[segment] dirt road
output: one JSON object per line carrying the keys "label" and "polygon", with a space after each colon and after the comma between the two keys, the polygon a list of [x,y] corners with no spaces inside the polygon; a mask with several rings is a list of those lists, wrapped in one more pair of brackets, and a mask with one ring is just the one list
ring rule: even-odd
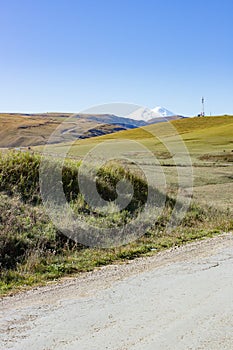
{"label": "dirt road", "polygon": [[118,350],[124,350],[203,349],[207,350],[224,349],[233,349],[233,237],[230,233],[205,241],[192,243],[184,247],[157,254],[153,257],[134,260],[128,264],[108,266],[91,273],[84,274],[75,279],[67,279],[62,283],[41,288],[1,300],[0,349],[35,350],[101,350],[105,349]]}

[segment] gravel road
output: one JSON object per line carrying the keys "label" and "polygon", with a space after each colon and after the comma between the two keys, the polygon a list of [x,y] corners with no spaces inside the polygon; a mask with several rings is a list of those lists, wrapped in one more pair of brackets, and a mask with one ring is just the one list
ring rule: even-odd
{"label": "gravel road", "polygon": [[0,334],[0,349],[32,350],[102,350],[106,349],[117,350],[124,350],[203,349],[207,350],[224,349],[233,350],[233,234],[225,234],[215,238],[197,242],[178,248],[157,254],[149,258],[140,258],[125,264],[107,266],[90,273],[85,273],[74,279],[67,279],[58,284],[53,284],[9,297],[1,299]]}

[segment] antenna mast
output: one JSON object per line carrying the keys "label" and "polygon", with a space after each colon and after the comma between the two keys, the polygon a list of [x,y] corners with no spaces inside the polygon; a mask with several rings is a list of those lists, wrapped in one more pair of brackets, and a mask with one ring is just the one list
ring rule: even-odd
{"label": "antenna mast", "polygon": [[204,118],[205,114],[205,100],[203,96],[202,98],[202,115]]}

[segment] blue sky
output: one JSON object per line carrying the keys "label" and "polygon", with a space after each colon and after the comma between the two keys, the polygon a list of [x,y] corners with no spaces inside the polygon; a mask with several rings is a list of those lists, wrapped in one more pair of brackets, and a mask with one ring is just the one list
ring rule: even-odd
{"label": "blue sky", "polygon": [[0,112],[36,112],[59,111],[76,112],[94,105],[115,102],[129,102],[153,108],[157,105],[161,105],[175,112],[186,115],[193,115],[200,112],[202,94],[206,99],[206,112],[214,114],[233,113],[233,0],[198,0],[192,1],[170,0],[35,0],[0,0]]}

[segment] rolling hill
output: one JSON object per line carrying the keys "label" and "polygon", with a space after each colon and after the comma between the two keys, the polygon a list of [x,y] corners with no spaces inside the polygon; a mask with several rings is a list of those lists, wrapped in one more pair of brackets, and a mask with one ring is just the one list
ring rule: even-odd
{"label": "rolling hill", "polygon": [[[230,151],[233,147],[233,116],[217,116],[215,117],[199,117],[174,120],[169,123],[160,123],[149,125],[131,130],[125,130],[109,135],[86,139],[87,140],[77,140],[72,146],[70,151],[72,155],[77,155],[82,156],[90,149],[99,143],[111,140],[116,140],[126,139],[139,141],[149,148],[152,151],[157,153],[166,152],[166,147],[160,142],[158,137],[163,137],[167,142],[173,138],[175,133],[180,135],[188,148],[190,153],[193,157],[202,155],[208,152],[222,152],[227,150]],[[59,146],[51,146],[51,150],[57,148],[58,150],[64,146],[61,142]],[[173,128],[169,127],[170,124]]]}
{"label": "rolling hill", "polygon": [[159,107],[156,111],[151,112],[149,119],[145,117],[145,113],[138,113],[127,116],[119,116],[111,114],[81,114],[59,113],[26,114],[14,113],[0,113],[0,148],[28,147],[42,145],[46,144],[50,136],[54,130],[59,129],[55,143],[59,143],[109,134],[125,130],[132,129],[148,125],[154,123],[158,123],[180,118],[180,116],[171,115],[173,113]]}
{"label": "rolling hill", "polygon": [[[61,129],[64,142],[48,145],[47,151],[52,153],[52,157],[47,158],[49,167],[56,163],[57,157],[61,149],[71,146],[68,157],[81,158],[97,145],[111,140],[114,149],[123,146],[123,160],[113,158],[118,164],[105,163],[92,181],[97,182],[99,195],[109,199],[109,211],[106,216],[100,215],[85,200],[78,183],[78,174],[81,161],[66,159],[62,180],[63,189],[77,218],[96,228],[120,227],[137,214],[137,203],[144,203],[147,192],[145,179],[135,166],[140,165],[154,176],[155,190],[158,180],[164,177],[166,181],[166,205],[160,218],[152,216],[152,228],[138,240],[127,245],[109,250],[86,248],[67,239],[48,217],[45,208],[40,201],[40,178],[39,169],[41,157],[42,146],[36,146],[27,152],[1,152],[0,162],[1,233],[0,248],[1,264],[4,268],[0,285],[0,293],[5,293],[16,289],[20,286],[30,286],[56,279],[69,274],[78,273],[120,260],[130,259],[205,237],[232,230],[233,152],[233,116],[223,116],[175,120],[170,123],[161,123],[128,130],[119,131],[112,134],[94,137],[67,143],[72,137],[72,127],[77,128],[74,119],[67,129]],[[29,132],[36,130],[47,131],[46,137],[67,116],[53,115],[48,120],[42,115],[37,117],[14,115],[14,119],[6,120],[1,130],[1,141],[8,137],[15,138],[12,129],[27,132],[28,142],[35,142]],[[182,222],[170,232],[166,229],[178,190],[185,196],[191,191],[191,203]],[[133,185],[133,205],[129,209],[112,213],[112,202],[116,197],[118,184],[126,177]],[[179,158],[179,164],[174,164],[173,157],[180,151],[175,145],[181,141],[175,138],[176,130],[184,141],[192,160],[192,164],[182,163],[182,157]],[[146,146],[158,158],[159,166],[148,162],[146,151],[125,145],[123,140],[133,140]],[[54,184],[54,173],[51,178],[47,177],[45,183],[53,194]],[[107,145],[103,149],[103,158],[108,150]],[[179,181],[186,177],[185,186]],[[83,131],[87,121],[83,117]],[[171,144],[170,152],[164,145]],[[39,131],[31,135],[40,136]],[[62,142],[61,133],[57,135]],[[190,175],[187,179],[187,168]],[[159,138],[163,138],[164,146]],[[76,138],[77,129],[74,133]]]}
{"label": "rolling hill", "polygon": [[[165,177],[168,188],[175,190],[178,184],[177,169],[180,169],[180,172],[184,178],[185,186],[189,186],[194,187],[193,196],[198,203],[202,203],[217,207],[232,209],[233,202],[230,194],[233,189],[232,175],[233,171],[233,116],[218,116],[214,117],[200,117],[175,120],[170,123],[163,123],[155,124],[132,130],[127,130],[108,135],[83,140],[79,140],[73,143],[54,145],[50,145],[45,151],[52,155],[55,155],[68,149],[67,157],[82,159],[89,151],[94,150],[96,146],[107,141],[113,141],[113,147],[119,150],[128,161],[120,161],[126,166],[134,170],[135,161],[139,163],[143,167],[150,168],[147,157],[146,151],[136,151],[128,146],[127,140],[133,140],[143,145],[154,154],[162,166],[161,170]],[[186,157],[182,158],[182,152],[190,157],[192,165],[192,173],[193,181],[185,178]],[[174,156],[179,156],[179,164],[174,164]],[[182,145],[181,152],[179,146],[182,138],[187,150]],[[149,171],[155,171],[152,167]],[[38,151],[43,150],[36,147]],[[177,133],[179,137],[174,136]]]}
{"label": "rolling hill", "polygon": [[95,115],[75,114],[75,115],[66,113],[62,114],[57,113],[35,114],[0,114],[0,148],[19,147],[26,147],[46,144],[52,132],[57,128],[59,128],[59,135],[56,142],[64,142],[68,140],[73,140],[102,135],[146,125],[147,123],[143,121],[137,121],[111,115]]}

